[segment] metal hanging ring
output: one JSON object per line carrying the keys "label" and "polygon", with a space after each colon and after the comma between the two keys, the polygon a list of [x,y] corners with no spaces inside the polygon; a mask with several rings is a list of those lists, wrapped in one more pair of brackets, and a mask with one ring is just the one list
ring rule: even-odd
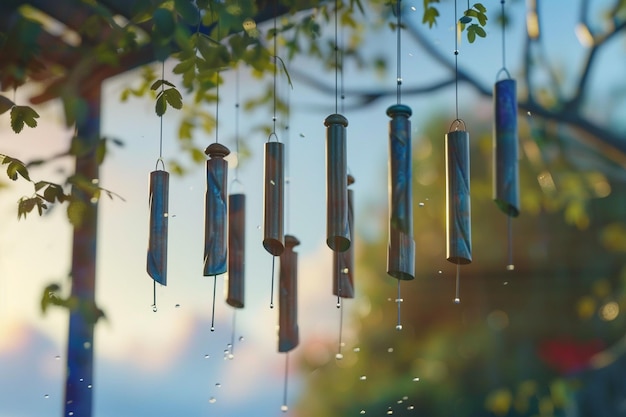
{"label": "metal hanging ring", "polygon": [[502,67],[498,72],[496,76],[496,81],[499,81],[500,76],[503,72],[505,74],[507,79],[511,79],[510,73],[508,71],[505,67]]}
{"label": "metal hanging ring", "polygon": [[462,127],[461,131],[466,131],[466,127],[465,122],[461,119],[458,118],[454,120],[450,126],[448,133],[452,132],[453,131],[452,129],[454,126],[454,131],[459,131],[459,126],[462,124],[463,129]]}
{"label": "metal hanging ring", "polygon": [[276,140],[276,142],[280,142],[276,133],[275,132],[271,132],[267,140],[267,142],[271,142],[272,137],[274,137]]}
{"label": "metal hanging ring", "polygon": [[165,169],[164,160],[160,157],[159,157],[156,162],[155,166],[155,170],[159,170],[158,168],[159,162],[160,162],[162,166],[162,170],[165,171]]}

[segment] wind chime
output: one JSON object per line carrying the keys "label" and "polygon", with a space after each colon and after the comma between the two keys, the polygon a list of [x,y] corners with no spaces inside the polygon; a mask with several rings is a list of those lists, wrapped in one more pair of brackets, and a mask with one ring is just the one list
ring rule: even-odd
{"label": "wind chime", "polygon": [[446,247],[446,256],[448,261],[457,265],[456,270],[456,283],[454,303],[460,303],[460,265],[472,263],[471,232],[470,170],[469,145],[469,134],[466,130],[465,123],[459,117],[458,78],[458,39],[460,35],[460,26],[462,22],[457,19],[457,4],[455,0],[455,47],[454,51],[455,61],[455,107],[456,117],[445,137],[446,171],[446,230],[447,234]]}
{"label": "wind chime", "polygon": [[228,163],[224,158],[230,154],[230,150],[219,142],[219,70],[216,74],[216,113],[215,142],[208,146],[204,152],[210,157],[206,162],[206,181],[207,185],[205,199],[205,231],[203,276],[214,276],[211,327],[211,331],[215,331],[215,308],[217,276],[227,271],[228,253],[228,243],[227,239],[228,225],[228,201],[226,197],[228,168]]}
{"label": "wind chime", "polygon": [[400,287],[401,281],[415,279],[415,243],[413,237],[412,176],[411,125],[409,118],[412,113],[411,107],[401,104],[401,87],[402,83],[401,68],[401,11],[401,0],[396,1],[396,11],[397,23],[396,28],[397,40],[397,103],[387,108],[387,115],[392,119],[389,123],[389,229],[387,265],[387,273],[397,279],[397,318],[396,329],[401,331],[401,305],[402,301]]}
{"label": "wind chime", "polygon": [[[155,313],[157,311],[156,292],[156,283],[167,286],[167,255],[168,233],[168,206],[169,184],[169,174],[165,169],[164,163],[162,158],[163,140],[163,117],[161,113],[160,120],[159,157],[156,163],[155,170],[150,173],[149,182],[149,200],[150,214],[149,241],[147,255],[147,272],[153,280],[153,301],[152,308]],[[164,80],[164,63],[162,63],[162,80]],[[161,94],[163,94],[164,88],[164,82],[161,85]],[[162,169],[159,169],[160,162]]]}
{"label": "wind chime", "polygon": [[494,200],[501,211],[507,215],[508,262],[506,269],[510,271],[514,269],[512,249],[512,218],[519,216],[519,182],[518,149],[517,111],[516,88],[516,81],[510,77],[505,61],[505,28],[504,7],[505,1],[501,0],[502,14],[502,67],[497,74],[496,79],[502,74],[506,75],[505,79],[497,80],[494,86],[494,119],[493,140],[494,156],[493,165],[494,169],[493,192]]}
{"label": "wind chime", "polygon": [[[238,309],[244,308],[245,300],[245,216],[246,196],[242,192],[230,194],[228,202],[228,276],[226,303],[233,307],[233,319],[230,349],[231,356],[234,351],[235,336],[236,330],[236,313]],[[239,132],[238,128],[239,108],[239,73],[237,69],[236,93],[237,99],[235,107],[236,116],[235,127],[236,153],[239,158]],[[235,168],[235,177],[232,184],[239,183],[239,163]]]}

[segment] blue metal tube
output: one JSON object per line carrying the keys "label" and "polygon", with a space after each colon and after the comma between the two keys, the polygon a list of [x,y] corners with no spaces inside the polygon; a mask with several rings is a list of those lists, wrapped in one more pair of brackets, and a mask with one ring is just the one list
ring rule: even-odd
{"label": "blue metal tube", "polygon": [[230,305],[236,308],[244,308],[245,282],[245,194],[229,194],[228,245],[228,289],[226,302]]}
{"label": "blue metal tube", "polygon": [[228,148],[218,143],[213,143],[204,151],[210,158],[206,163],[207,188],[205,198],[205,235],[203,276],[215,276],[226,272],[227,268],[227,225],[228,203],[226,197],[228,164],[224,157],[230,153]]}
{"label": "blue metal tube", "polygon": [[150,216],[150,224],[149,241],[147,257],[147,271],[154,281],[162,285],[167,285],[167,249],[168,227],[168,205],[169,183],[169,173],[163,170],[157,170],[150,173],[150,189],[149,194]]}
{"label": "blue metal tube", "polygon": [[285,249],[283,253],[280,257],[279,300],[279,335],[278,352],[287,352],[295,348],[299,343],[299,333],[297,317],[297,254],[293,248],[301,243],[295,236],[289,235],[285,235]]}

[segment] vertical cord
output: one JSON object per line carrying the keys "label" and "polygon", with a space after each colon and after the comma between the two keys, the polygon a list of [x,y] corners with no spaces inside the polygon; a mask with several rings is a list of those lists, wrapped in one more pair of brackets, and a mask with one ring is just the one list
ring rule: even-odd
{"label": "vertical cord", "polygon": [[156,295],[156,282],[157,281],[153,280],[153,304],[152,306],[153,312],[157,312]]}
{"label": "vertical cord", "polygon": [[454,303],[459,305],[460,301],[460,264],[456,264],[456,279],[455,296]]}
{"label": "vertical cord", "polygon": [[275,265],[275,256],[272,256],[271,281],[271,287],[270,304],[270,308],[273,309],[274,307],[274,285]]}
{"label": "vertical cord", "polygon": [[[215,143],[219,143],[219,136],[218,138],[219,130],[219,112],[220,90],[220,71],[218,68],[216,75],[216,113],[215,120],[216,118],[215,125]],[[217,38],[218,44],[220,41],[220,29],[219,18],[217,21]]]}
{"label": "vertical cord", "polygon": [[281,407],[281,411],[285,412],[288,411],[287,399],[288,397],[288,385],[289,363],[289,353],[288,351],[285,355],[285,361],[284,380],[283,401],[283,403]]}
{"label": "vertical cord", "polygon": [[274,65],[273,74],[273,115],[272,119],[273,123],[273,133],[276,134],[276,124],[277,118],[276,114],[277,108],[277,65],[278,60],[277,49],[277,21],[276,17],[277,11],[276,9],[278,0],[275,0],[275,14],[273,22],[274,35],[273,44]]}
{"label": "vertical cord", "polygon": [[236,72],[236,92],[235,115],[235,143],[237,159],[237,163],[235,169],[235,176],[234,181],[238,182],[240,160],[240,156],[239,123],[239,114],[240,102],[239,104],[240,96],[240,80],[239,67],[237,67]]}
{"label": "vertical cord", "polygon": [[403,300],[401,297],[401,281],[399,278],[397,281],[397,294],[396,298],[397,308],[397,319],[396,330],[400,331],[403,327],[401,323],[401,304]]}
{"label": "vertical cord", "polygon": [[290,185],[291,181],[290,174],[290,148],[291,144],[290,139],[290,90],[291,89],[287,88],[287,109],[285,129],[285,145],[286,150],[285,165],[285,218],[286,225],[285,229],[288,235],[290,231],[290,205],[291,207],[290,198]]}
{"label": "vertical cord", "polygon": [[[163,115],[161,115],[160,118],[160,128],[159,149],[159,160],[162,160],[163,139]],[[162,61],[162,76],[161,78],[163,82],[164,80],[164,61]],[[162,81],[161,87],[161,91],[163,94],[164,90],[164,84]]]}
{"label": "vertical cord", "polygon": [[505,0],[500,1],[501,5],[502,25],[502,68],[505,69],[506,67],[506,61],[505,42],[505,19],[506,21],[504,8],[505,4]]}
{"label": "vertical cord", "polygon": [[396,38],[397,47],[397,104],[401,104],[401,87],[402,83],[401,68],[401,15],[401,0],[397,0],[397,24],[396,31],[397,39]]}
{"label": "vertical cord", "polygon": [[210,327],[211,332],[214,332],[215,330],[214,323],[215,315],[215,311],[216,291],[216,280],[217,276],[214,276],[213,295],[212,309],[211,322],[211,329]]}
{"label": "vertical cord", "polygon": [[458,121],[459,117],[458,80],[458,58],[459,52],[458,48],[459,24],[457,17],[457,0],[455,0],[454,5],[454,25],[455,29],[454,33],[455,41],[455,47],[454,51],[455,59],[455,117]]}
{"label": "vertical cord", "polygon": [[335,46],[334,44],[335,52],[335,113],[338,113],[338,90],[339,58],[338,35],[338,0],[335,0],[334,27],[334,36]]}
{"label": "vertical cord", "polygon": [[235,340],[236,328],[236,314],[237,310],[236,307],[233,311],[232,330],[231,334],[230,353],[232,356],[234,353]]}

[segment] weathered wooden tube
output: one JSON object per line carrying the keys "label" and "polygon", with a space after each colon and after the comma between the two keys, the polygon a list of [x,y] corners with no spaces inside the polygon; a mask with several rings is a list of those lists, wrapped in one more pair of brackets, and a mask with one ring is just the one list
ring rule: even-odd
{"label": "weathered wooden tube", "polygon": [[409,118],[412,113],[410,107],[400,104],[388,107],[387,114],[391,119],[389,126],[389,234],[387,264],[387,273],[396,279],[411,280],[415,278],[415,244],[413,236],[412,175],[411,126]]}
{"label": "weathered wooden tube", "polygon": [[[344,298],[354,298],[355,294],[354,285],[354,252],[355,248],[354,221],[354,201],[353,190],[348,188],[347,192],[348,198],[348,220],[351,244],[349,249],[343,252],[339,252],[333,251],[333,295]],[[349,186],[354,183],[354,177],[351,175],[347,175],[347,185]]]}
{"label": "weathered wooden tube", "polygon": [[278,256],[282,254],[284,250],[284,147],[283,143],[270,141],[265,144],[264,190],[264,234],[263,245],[266,250],[274,256]]}
{"label": "weathered wooden tube", "polygon": [[471,232],[470,171],[469,144],[469,135],[467,131],[457,130],[446,133],[445,140],[446,164],[446,228],[447,232],[446,251],[447,260],[456,264],[467,264],[472,262]]}
{"label": "weathered wooden tube", "polygon": [[350,247],[350,232],[348,222],[347,184],[346,185],[347,167],[347,158],[346,129],[348,122],[346,118],[339,114],[332,114],[325,119],[324,123],[327,128],[326,149],[326,180],[327,220],[327,245],[334,251],[344,252]]}
{"label": "weathered wooden tube", "polygon": [[285,235],[285,249],[280,258],[279,299],[279,335],[278,352],[287,352],[295,348],[299,342],[299,333],[297,317],[297,254],[293,248],[301,243],[295,236],[289,235]]}
{"label": "weathered wooden tube", "polygon": [[167,285],[167,266],[168,212],[169,178],[169,173],[163,170],[155,170],[150,173],[149,188],[150,221],[149,240],[147,255],[147,271],[154,281],[162,285]]}
{"label": "weathered wooden tube", "polygon": [[224,158],[231,152],[226,146],[218,143],[213,143],[206,148],[205,152],[210,158],[206,163],[207,188],[205,198],[205,235],[203,276],[214,276],[227,272],[227,228],[228,202],[226,198],[228,163]]}
{"label": "weathered wooden tube", "polygon": [[226,302],[230,305],[236,308],[243,308],[245,299],[245,201],[246,203],[245,194],[229,194],[229,199],[228,208],[229,212],[228,221],[228,276],[227,295]]}
{"label": "weathered wooden tube", "polygon": [[496,82],[494,89],[494,106],[493,161],[494,174],[493,181],[493,198],[499,208],[508,216],[515,217],[519,216],[519,181],[518,146],[517,105],[515,80],[508,78]]}

